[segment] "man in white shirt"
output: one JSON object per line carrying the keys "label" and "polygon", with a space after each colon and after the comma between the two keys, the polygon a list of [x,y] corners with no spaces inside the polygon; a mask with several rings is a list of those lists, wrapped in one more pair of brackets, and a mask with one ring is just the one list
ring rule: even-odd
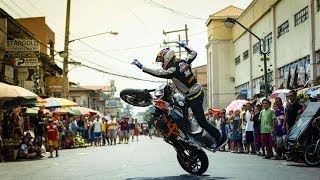
{"label": "man in white shirt", "polygon": [[102,126],[102,122],[99,120],[99,116],[97,115],[95,120],[93,124],[94,124],[94,131],[95,145],[100,146],[101,146],[101,131],[102,127],[100,126]]}

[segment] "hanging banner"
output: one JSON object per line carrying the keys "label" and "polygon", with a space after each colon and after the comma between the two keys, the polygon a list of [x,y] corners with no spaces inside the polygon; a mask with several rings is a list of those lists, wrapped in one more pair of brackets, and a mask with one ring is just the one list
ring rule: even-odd
{"label": "hanging banner", "polygon": [[51,76],[53,77],[47,77],[45,80],[45,91],[47,94],[56,93],[60,93],[62,92],[63,82],[63,78],[61,77]]}

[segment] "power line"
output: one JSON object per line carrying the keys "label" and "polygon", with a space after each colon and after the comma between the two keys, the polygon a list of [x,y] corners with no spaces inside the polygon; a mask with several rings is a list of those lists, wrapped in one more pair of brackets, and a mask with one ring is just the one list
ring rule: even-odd
{"label": "power line", "polygon": [[[90,66],[83,64],[78,61],[74,60],[70,58],[71,62],[75,63],[79,63],[79,66],[81,66],[85,67],[89,69],[95,70],[95,71],[107,74],[116,76],[125,78],[130,79],[144,81],[156,83],[165,82],[163,81],[158,81],[143,79],[130,76],[123,75],[115,73],[110,72],[103,70]],[[56,60],[63,63],[63,61],[58,59],[54,59]]]}
{"label": "power line", "polygon": [[123,63],[128,64],[129,64],[129,63],[120,59],[107,54],[102,51],[101,51],[86,43],[79,39],[76,39],[88,47],[94,50],[95,51],[100,53],[107,57],[111,58]]}
{"label": "power line", "polygon": [[28,16],[31,17],[33,17],[23,9],[13,1],[11,0],[9,1],[12,3],[17,7]]}
{"label": "power line", "polygon": [[167,7],[152,0],[143,0],[146,2],[159,8],[162,8],[170,11],[175,14],[186,17],[187,18],[192,19],[205,20],[207,19],[197,17],[184,12],[178,11],[171,8]]}
{"label": "power line", "polygon": [[[156,42],[158,43],[153,43],[145,45],[132,47],[123,48],[115,49],[110,49],[98,50],[100,51],[113,52],[118,51],[122,51],[136,49],[148,47],[150,47],[161,44],[163,42]],[[206,32],[211,30],[216,29],[223,27],[224,27],[224,25],[220,25],[222,26],[214,27],[212,28],[207,30],[191,34],[188,36],[195,36]],[[85,50],[77,49],[74,51],[89,51],[89,52],[92,50]],[[95,51],[94,49],[93,51]]]}
{"label": "power line", "polygon": [[2,0],[1,1],[5,6],[19,17],[21,18],[22,16],[17,12],[13,9],[7,4]]}
{"label": "power line", "polygon": [[[86,65],[80,63],[82,62],[76,61],[70,58],[71,61],[75,63],[79,63],[81,66],[89,68],[95,70],[99,72],[105,73],[110,75],[119,76],[117,77],[122,77],[130,79],[144,81],[153,82],[157,83],[158,82],[163,82],[161,81],[156,81],[150,80],[139,78],[134,77],[130,76],[123,75],[111,72],[106,71],[96,68]],[[37,39],[33,36],[30,37],[35,40],[41,44],[45,46],[49,49],[53,50],[53,51],[58,53],[59,52],[49,47]],[[12,36],[6,32],[2,29],[0,27],[0,31],[7,35],[8,36],[12,38],[14,37]],[[27,46],[23,45],[21,45],[27,49],[30,49]],[[56,59],[54,59],[60,62],[64,62],[63,61]],[[32,50],[31,52],[33,52]]]}

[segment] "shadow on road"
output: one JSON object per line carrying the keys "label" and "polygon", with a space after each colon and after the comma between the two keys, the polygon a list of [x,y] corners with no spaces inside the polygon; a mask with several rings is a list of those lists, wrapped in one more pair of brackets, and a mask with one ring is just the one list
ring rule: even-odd
{"label": "shadow on road", "polygon": [[188,174],[184,174],[186,175],[172,176],[155,177],[145,177],[129,178],[125,179],[128,180],[177,180],[181,179],[186,180],[218,180],[225,179],[229,179],[232,177],[211,177],[208,175],[196,176]]}

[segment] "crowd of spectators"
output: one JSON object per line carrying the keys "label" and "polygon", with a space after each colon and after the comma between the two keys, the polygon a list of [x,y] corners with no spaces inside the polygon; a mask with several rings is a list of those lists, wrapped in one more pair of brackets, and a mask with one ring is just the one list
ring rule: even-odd
{"label": "crowd of spectators", "polygon": [[272,107],[270,99],[263,99],[262,102],[256,101],[246,103],[239,109],[227,112],[223,109],[220,113],[211,114],[207,116],[207,121],[220,130],[221,134],[229,139],[227,146],[229,148],[223,147],[219,150],[224,151],[229,151],[232,153],[244,153],[262,156],[266,159],[270,159],[272,157],[277,160],[282,159],[286,159],[290,160],[290,157],[286,156],[285,153],[284,141],[288,133],[299,118],[305,108],[303,103],[298,100],[296,91],[293,90],[288,93],[286,106],[284,106],[281,98],[277,97]]}

